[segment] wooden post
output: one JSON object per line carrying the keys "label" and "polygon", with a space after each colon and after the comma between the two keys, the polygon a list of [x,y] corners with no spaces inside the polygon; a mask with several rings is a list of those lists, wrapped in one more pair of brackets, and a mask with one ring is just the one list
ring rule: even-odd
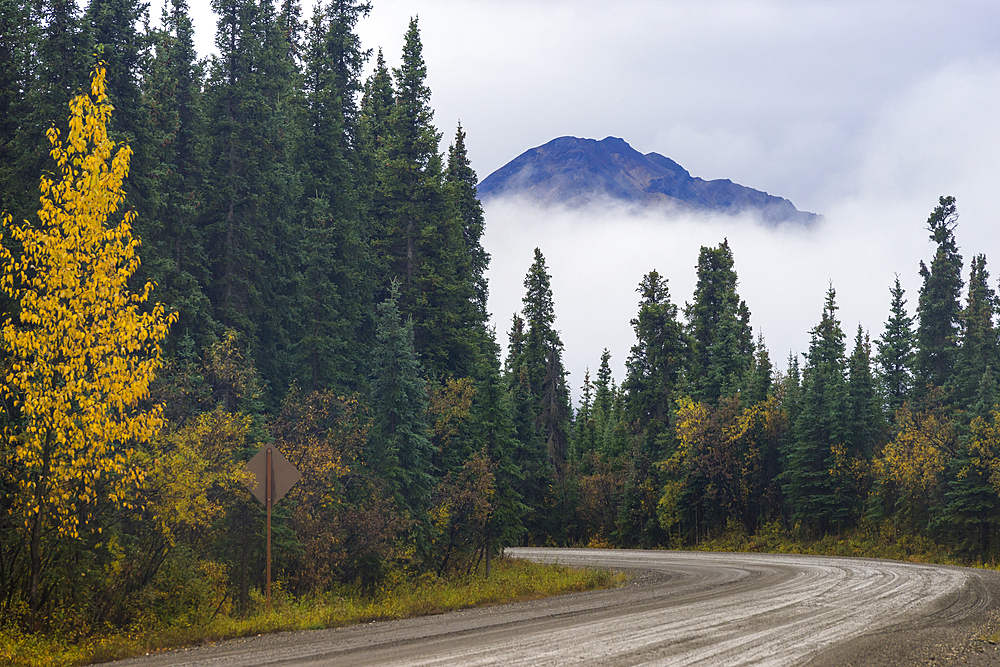
{"label": "wooden post", "polygon": [[266,579],[266,604],[267,612],[271,613],[271,520],[272,498],[272,450],[268,448],[266,456],[266,484],[267,528]]}

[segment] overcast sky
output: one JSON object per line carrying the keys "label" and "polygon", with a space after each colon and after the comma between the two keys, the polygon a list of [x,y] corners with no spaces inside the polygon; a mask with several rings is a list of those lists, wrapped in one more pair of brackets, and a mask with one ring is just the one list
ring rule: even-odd
{"label": "overcast sky", "polygon": [[[837,290],[841,319],[850,341],[859,323],[877,338],[888,315],[889,287],[899,273],[912,311],[917,301],[919,260],[932,257],[924,222],[942,194],[956,195],[961,216],[956,236],[967,263],[978,252],[1000,263],[1000,37],[1000,4],[994,0],[968,1],[652,0],[587,1],[533,0],[373,0],[373,12],[358,26],[365,48],[382,48],[389,66],[397,66],[409,18],[418,14],[436,122],[447,148],[461,119],[473,165],[481,179],[526,150],[562,135],[595,138],[619,136],[641,152],[661,152],[704,179],[724,178],[792,200],[798,208],[823,214],[826,221],[811,231],[762,228],[747,220],[666,220],[636,217],[613,209],[561,214],[502,202],[488,207],[485,246],[493,255],[490,305],[502,343],[524,291],[522,281],[538,245],[547,258],[571,386],[577,394],[586,366],[595,372],[603,347],[610,348],[617,382],[633,340],[629,319],[636,315],[639,279],[653,267],[667,277],[676,304],[691,299],[698,248],[729,239],[754,328],[763,333],[775,364],[783,369],[788,352],[805,352],[831,280]],[[208,8],[193,7],[200,54],[211,49],[215,22]]]}

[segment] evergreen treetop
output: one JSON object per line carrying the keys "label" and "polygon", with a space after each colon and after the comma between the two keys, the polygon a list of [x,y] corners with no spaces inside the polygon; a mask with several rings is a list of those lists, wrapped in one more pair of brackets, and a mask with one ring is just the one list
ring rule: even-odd
{"label": "evergreen treetop", "polygon": [[930,267],[920,261],[920,275],[923,279],[917,309],[919,321],[916,334],[917,350],[914,363],[915,387],[918,396],[926,395],[928,386],[947,387],[952,379],[957,354],[957,333],[959,328],[961,307],[959,299],[963,284],[961,275],[962,261],[955,239],[954,230],[957,225],[958,215],[954,197],[942,196],[927,221],[930,239],[938,245]]}

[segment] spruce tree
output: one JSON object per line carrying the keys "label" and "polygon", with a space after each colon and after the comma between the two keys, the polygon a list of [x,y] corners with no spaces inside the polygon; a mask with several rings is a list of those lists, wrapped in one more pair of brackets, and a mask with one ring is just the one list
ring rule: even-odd
{"label": "spruce tree", "polygon": [[[302,41],[306,27],[301,18],[301,9],[298,0],[281,0],[278,8],[277,23],[280,34],[284,36],[284,41],[286,46],[288,58],[297,65],[301,65],[303,46]],[[348,0],[351,5],[356,4]]]}
{"label": "spruce tree", "polygon": [[[961,434],[953,455],[947,460],[946,485],[942,506],[936,508],[934,523],[938,533],[980,559],[985,559],[992,547],[992,536],[996,531],[1000,498],[993,482],[997,451],[994,422],[996,418],[998,390],[994,374],[987,372],[981,376],[975,396],[969,401],[967,410],[961,414]],[[970,292],[974,288],[970,279]]]}
{"label": "spruce tree", "polygon": [[412,319],[403,320],[398,307],[399,291],[395,282],[391,285],[389,297],[378,307],[377,343],[374,352],[374,371],[371,384],[372,424],[369,436],[369,462],[374,465],[380,477],[389,483],[400,507],[408,512],[417,523],[418,543],[426,522],[432,484],[431,467],[432,450],[426,418],[427,402],[423,373],[413,346]]}
{"label": "spruce tree", "polygon": [[616,522],[616,536],[622,542],[647,546],[661,542],[664,536],[656,511],[663,480],[655,465],[669,455],[673,407],[678,382],[688,355],[689,343],[681,324],[677,319],[678,309],[671,301],[666,279],[653,269],[644,276],[637,290],[640,295],[638,316],[631,321],[637,339],[626,362],[626,377],[622,389],[625,395],[625,416],[632,439],[626,462],[626,482]]}
{"label": "spruce tree", "polygon": [[745,405],[753,405],[765,401],[771,392],[773,378],[773,367],[762,334],[759,334],[755,347],[756,349],[752,367],[747,383]]}
{"label": "spruce tree", "polygon": [[722,311],[713,340],[708,349],[709,366],[702,368],[702,375],[692,377],[696,384],[701,386],[701,390],[694,392],[712,404],[720,399],[736,396],[747,386],[754,359],[752,343],[748,350],[744,342],[749,331],[748,323],[741,323],[737,318],[737,314],[731,306],[732,296],[728,294],[723,298]]}
{"label": "spruce tree", "polygon": [[611,353],[606,347],[601,354],[601,361],[594,384],[594,417],[598,450],[607,455],[612,454],[613,434],[617,426],[616,414],[614,409],[616,400],[616,392],[610,366]]}
{"label": "spruce tree", "polygon": [[302,197],[299,203],[301,225],[295,238],[294,260],[298,277],[294,299],[295,318],[292,323],[291,348],[295,376],[301,386],[351,391],[361,389],[368,370],[362,342],[371,326],[370,304],[374,290],[367,268],[369,248],[363,221],[368,205],[362,198],[357,99],[361,89],[361,70],[367,55],[354,31],[357,21],[368,13],[370,4],[349,0],[340,0],[316,7],[306,35],[304,121],[294,155],[302,180]]}
{"label": "spruce tree", "polygon": [[490,256],[483,247],[481,242],[485,229],[485,216],[477,194],[478,178],[470,163],[465,143],[466,135],[459,122],[454,142],[449,149],[447,169],[445,177],[449,194],[461,220],[465,253],[465,260],[462,266],[462,279],[470,283],[474,288],[474,302],[477,319],[484,325],[490,319],[487,308],[488,294],[488,285],[485,275],[489,267]]}
{"label": "spruce tree", "polygon": [[104,62],[107,70],[108,95],[115,107],[115,114],[109,130],[114,141],[127,143],[134,148],[129,185],[129,204],[136,209],[139,219],[148,218],[153,208],[147,203],[155,194],[156,181],[151,176],[150,152],[152,148],[150,120],[141,103],[141,78],[149,50],[149,38],[137,31],[140,25],[148,22],[148,4],[134,0],[90,0],[83,18],[84,28],[89,43],[96,60]]}
{"label": "spruce tree", "polygon": [[361,106],[361,119],[362,135],[371,145],[370,150],[375,151],[384,149],[387,145],[390,132],[390,118],[395,102],[391,74],[385,62],[381,47],[377,52],[374,70],[364,84]]}
{"label": "spruce tree", "polygon": [[565,370],[562,365],[563,343],[554,327],[555,315],[550,276],[540,249],[534,249],[534,261],[524,280],[525,294],[522,300],[524,318],[527,328],[523,345],[523,366],[531,399],[535,406],[536,433],[545,452],[557,482],[562,483],[565,470],[571,413]]}
{"label": "spruce tree", "polygon": [[833,448],[848,442],[850,418],[848,389],[844,375],[845,367],[844,334],[836,314],[835,289],[830,285],[820,323],[811,332],[811,342],[803,375],[799,408],[793,431],[793,440],[786,455],[784,492],[789,501],[793,518],[820,535],[849,519],[849,499],[842,497],[830,472],[835,466]]}
{"label": "spruce tree", "polygon": [[926,223],[931,239],[938,245],[930,267],[920,261],[920,274],[923,279],[917,309],[919,320],[916,334],[917,350],[914,363],[915,392],[918,397],[926,396],[928,386],[947,388],[953,379],[957,354],[957,339],[961,308],[959,297],[964,283],[961,276],[962,259],[955,241],[954,230],[957,224],[958,216],[954,197],[942,197]]}
{"label": "spruce tree", "polygon": [[744,385],[753,355],[753,338],[749,323],[750,314],[745,302],[740,299],[737,292],[737,275],[734,269],[734,258],[727,239],[714,248],[701,247],[697,268],[697,281],[693,302],[686,305],[684,310],[687,321],[687,329],[691,337],[692,354],[688,376],[692,384],[692,396],[698,400],[716,403],[720,397],[732,395]]}
{"label": "spruce tree", "polygon": [[994,320],[997,307],[997,296],[990,286],[985,255],[979,254],[972,259],[965,307],[960,314],[960,344],[957,355],[953,397],[959,411],[956,418],[961,433],[957,450],[948,462],[947,475],[947,489],[944,494],[944,506],[937,512],[937,525],[940,533],[959,543],[977,557],[984,558],[991,548],[991,536],[997,526],[996,515],[1000,500],[992,483],[991,463],[995,454],[992,442],[980,435],[981,427],[993,420],[998,400],[996,372],[1000,342]]}
{"label": "spruce tree", "polygon": [[221,55],[213,61],[206,92],[212,142],[205,215],[206,246],[213,263],[210,290],[215,320],[240,332],[249,343],[257,365],[274,398],[282,394],[289,381],[288,316],[292,311],[290,301],[290,218],[300,197],[299,182],[291,166],[291,149],[294,138],[293,111],[297,73],[290,58],[286,37],[280,31],[272,0],[213,0],[213,10],[220,16],[215,39]]}
{"label": "spruce tree", "polygon": [[438,151],[440,135],[432,123],[433,117],[417,20],[411,19],[405,38],[401,66],[393,71],[395,97],[389,118],[389,135],[385,143],[382,170],[375,195],[375,215],[381,218],[378,228],[390,278],[399,279],[401,293],[400,308],[414,318],[416,346],[427,372],[434,378],[472,376],[483,348],[482,331],[478,325],[481,319],[475,308],[475,288],[465,267],[468,256],[459,215],[445,190],[441,157]]}
{"label": "spruce tree", "polygon": [[148,117],[153,146],[149,151],[151,174],[157,185],[148,190],[149,196],[145,202],[150,218],[140,218],[137,227],[143,243],[143,261],[137,273],[140,282],[153,281],[158,285],[160,297],[167,306],[180,314],[166,347],[168,353],[175,353],[182,341],[197,350],[206,348],[215,334],[210,302],[206,293],[209,283],[209,266],[201,220],[206,194],[204,185],[207,161],[205,138],[206,121],[202,97],[203,71],[194,49],[192,24],[186,0],[171,0],[170,6],[164,8],[161,20],[163,27],[152,34],[153,54],[144,79],[143,110]]}
{"label": "spruce tree", "polygon": [[788,423],[794,427],[801,410],[801,394],[802,390],[801,371],[798,356],[789,352],[787,359],[787,371],[781,382],[782,406],[788,416]]}
{"label": "spruce tree", "polygon": [[595,391],[594,406],[596,411],[606,416],[610,415],[613,398],[613,391],[612,384],[613,380],[610,365],[611,354],[607,347],[602,351],[600,364],[594,384]]}
{"label": "spruce tree", "polygon": [[990,285],[985,255],[980,254],[972,259],[965,309],[961,310],[959,328],[960,344],[956,358],[955,397],[961,407],[970,412],[983,386],[996,385],[996,374],[1000,364],[1000,339],[995,322],[997,307],[997,295]]}
{"label": "spruce tree", "polygon": [[591,381],[589,367],[585,371],[584,381],[581,387],[581,393],[579,405],[574,414],[571,443],[569,456],[572,461],[580,461],[589,453],[597,450],[597,429],[594,402],[594,386]]}
{"label": "spruce tree", "polygon": [[29,112],[26,100],[26,94],[31,84],[32,70],[32,56],[40,37],[37,14],[27,2],[9,0],[0,3],[0,211],[8,211],[14,214],[14,219],[22,220],[27,217],[24,209],[32,197],[34,181],[24,182],[17,168],[19,154],[16,142],[21,124]]}
{"label": "spruce tree", "polygon": [[386,146],[390,132],[389,120],[394,104],[391,75],[385,63],[382,50],[378,49],[373,72],[365,82],[362,93],[358,123],[359,135],[358,156],[362,166],[359,183],[362,191],[362,199],[368,204],[366,219],[371,226],[371,235],[379,240],[385,236],[379,208],[374,196],[381,180],[386,175],[383,169]]}
{"label": "spruce tree", "polygon": [[495,508],[487,522],[484,538],[488,551],[487,558],[504,547],[516,545],[524,532],[524,521],[530,510],[519,492],[524,478],[516,460],[520,445],[516,438],[516,433],[509,395],[500,374],[498,355],[493,339],[494,353],[486,356],[476,386],[472,428],[474,441],[481,446],[495,465]]}
{"label": "spruce tree", "polygon": [[306,199],[326,198],[341,215],[357,215],[357,161],[359,126],[358,98],[362,92],[361,72],[370,52],[361,48],[360,39],[355,32],[358,21],[367,15],[371,7],[370,3],[357,0],[334,0],[329,3],[316,5],[306,36],[303,80],[305,96],[305,126],[298,142],[296,157],[302,170],[303,194]]}
{"label": "spruce tree", "polygon": [[675,394],[675,387],[688,355],[689,341],[677,319],[678,307],[671,302],[667,281],[655,269],[644,276],[637,290],[640,295],[638,316],[631,321],[637,340],[626,362],[626,378],[623,384],[627,417],[636,433],[647,431],[654,437],[668,428]]}
{"label": "spruce tree", "polygon": [[[884,431],[879,397],[871,367],[871,348],[869,335],[859,324],[856,335],[854,349],[847,361],[848,379],[848,395],[850,420],[846,442],[848,455],[870,460],[877,446],[879,438]],[[859,496],[861,490],[857,489]]]}
{"label": "spruce tree", "polygon": [[523,521],[531,539],[544,538],[542,523],[546,492],[552,478],[552,473],[545,448],[540,437],[538,420],[539,410],[538,400],[532,388],[525,353],[527,336],[524,319],[518,314],[514,314],[509,334],[508,353],[505,363],[504,377],[511,406],[511,414],[514,425],[515,448],[512,459],[520,474],[515,487],[527,509]]}
{"label": "spruce tree", "polygon": [[881,386],[885,396],[885,405],[891,419],[907,399],[913,385],[912,365],[914,356],[915,336],[913,328],[913,319],[906,311],[904,293],[897,274],[894,286],[889,290],[892,297],[889,319],[886,323],[884,332],[876,344],[879,351],[876,358]]}

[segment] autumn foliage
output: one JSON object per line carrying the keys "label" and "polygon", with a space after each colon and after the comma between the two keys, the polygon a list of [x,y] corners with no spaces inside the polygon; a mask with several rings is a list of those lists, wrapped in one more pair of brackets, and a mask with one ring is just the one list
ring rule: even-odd
{"label": "autumn foliage", "polygon": [[137,245],[130,228],[135,215],[127,211],[120,223],[107,224],[124,198],[123,181],[128,173],[131,152],[127,146],[115,150],[106,130],[112,108],[105,93],[105,70],[99,67],[94,74],[89,95],[78,95],[70,104],[69,132],[65,145],[55,127],[47,132],[60,178],[41,178],[39,224],[12,226],[8,215],[3,226],[23,250],[18,258],[5,248],[0,251],[4,269],[0,284],[19,309],[4,322],[3,338],[10,361],[2,382],[14,416],[4,433],[10,444],[8,470],[16,471],[18,488],[14,509],[31,537],[32,611],[37,607],[41,532],[50,531],[77,538],[100,503],[129,507],[146,471],[134,463],[137,446],[153,437],[162,425],[161,408],[142,405],[160,363],[159,345],[174,318],[159,305],[143,311],[153,285],[135,295],[127,283],[138,267]]}
{"label": "autumn foliage", "polygon": [[146,313],[139,309],[149,298],[153,286],[148,283],[140,294],[132,293],[127,283],[138,266],[137,241],[131,235],[132,212],[116,225],[105,225],[125,196],[122,190],[131,152],[127,146],[115,151],[105,129],[112,109],[105,94],[104,69],[96,70],[89,95],[80,95],[72,101],[69,137],[64,146],[55,127],[48,134],[61,179],[41,178],[40,226],[12,226],[8,215],[4,226],[24,250],[18,259],[2,248],[4,292],[19,304],[17,316],[6,321],[2,335],[12,361],[3,383],[19,419],[7,429],[6,436],[15,443],[13,463],[25,471],[20,480],[26,523],[41,514],[60,532],[77,535],[83,509],[97,501],[96,486],[102,474],[120,479],[123,484],[107,489],[105,499],[117,504],[129,502],[128,489],[142,481],[142,470],[130,465],[137,443],[150,439],[162,425],[159,407],[139,409],[160,364],[159,345],[173,319],[158,304]]}

